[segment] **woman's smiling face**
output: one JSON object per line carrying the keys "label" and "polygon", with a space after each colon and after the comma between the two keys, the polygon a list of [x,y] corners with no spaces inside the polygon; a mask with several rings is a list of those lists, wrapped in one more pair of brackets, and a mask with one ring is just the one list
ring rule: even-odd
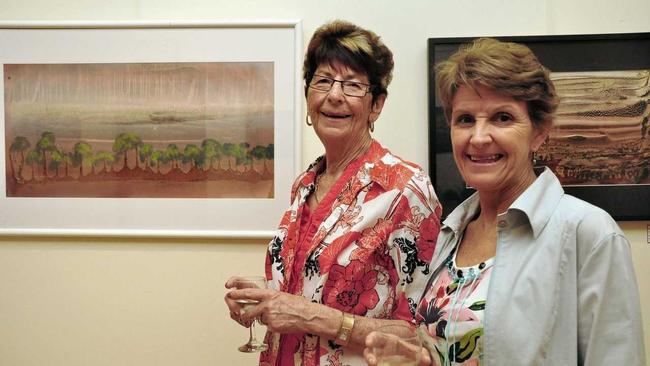
{"label": "woman's smiling face", "polygon": [[457,91],[452,102],[452,111],[450,123],[453,154],[456,163],[466,183],[480,191],[488,191],[512,194],[516,198],[535,178],[531,161],[531,153],[537,150],[545,140],[548,132],[535,128],[528,114],[526,103],[486,87],[478,87],[476,91],[466,86],[461,86]]}
{"label": "woman's smiling face", "polygon": [[[373,104],[371,91],[362,97],[346,96],[343,92],[341,83],[335,82],[329,91],[322,91],[311,88],[308,89],[307,100],[308,113],[317,135],[325,145],[331,144],[339,146],[344,146],[357,143],[361,140],[369,137],[368,123],[377,120],[383,106],[385,95],[378,96]],[[330,64],[320,64],[314,74],[338,80],[359,82],[369,84],[368,78],[365,73],[356,71],[340,63],[334,62]]]}

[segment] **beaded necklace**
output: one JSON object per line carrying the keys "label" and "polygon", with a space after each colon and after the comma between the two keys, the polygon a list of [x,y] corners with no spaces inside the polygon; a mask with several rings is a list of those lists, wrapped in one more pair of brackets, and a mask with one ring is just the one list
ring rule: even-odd
{"label": "beaded necklace", "polygon": [[493,265],[493,258],[484,261],[477,265],[469,267],[464,270],[455,266],[455,260],[458,247],[457,245],[445,261],[445,265],[452,281],[450,285],[456,284],[449,308],[450,309],[444,331],[445,337],[445,347],[447,351],[447,355],[445,365],[451,366],[456,353],[460,350],[449,347],[455,343],[450,339],[452,335],[457,333],[459,318],[467,300],[472,294],[475,289],[471,289],[463,296],[463,290],[476,284],[481,275],[485,270]]}

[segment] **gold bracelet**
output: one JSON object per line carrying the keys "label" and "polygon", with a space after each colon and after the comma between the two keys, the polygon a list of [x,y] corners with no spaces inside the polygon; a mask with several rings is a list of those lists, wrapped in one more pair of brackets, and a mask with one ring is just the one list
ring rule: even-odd
{"label": "gold bracelet", "polygon": [[354,326],[355,320],[354,315],[344,312],[342,314],[342,321],[340,327],[338,331],[335,339],[336,343],[342,346],[347,346],[351,337],[352,330]]}

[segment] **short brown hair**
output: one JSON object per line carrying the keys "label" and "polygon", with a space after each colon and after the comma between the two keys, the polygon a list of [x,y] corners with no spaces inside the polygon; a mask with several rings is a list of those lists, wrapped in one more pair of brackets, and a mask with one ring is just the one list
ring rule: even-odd
{"label": "short brown hair", "polygon": [[394,64],[392,53],[374,32],[367,30],[345,21],[335,20],[319,27],[312,36],[307,49],[303,67],[303,76],[306,83],[305,88],[305,94],[318,65],[338,62],[358,72],[366,73],[372,88],[373,99],[382,94],[387,94],[387,88],[392,78],[392,72]]}
{"label": "short brown hair", "polygon": [[554,86],[550,78],[550,71],[543,66],[531,50],[526,46],[516,43],[499,41],[491,38],[479,38],[468,44],[461,46],[458,51],[446,60],[436,64],[436,93],[443,106],[448,122],[452,112],[452,101],[458,89],[464,85],[474,89],[480,86],[484,86],[510,96],[514,99],[526,102],[529,116],[535,127],[539,128],[552,126],[553,116],[559,102]]}

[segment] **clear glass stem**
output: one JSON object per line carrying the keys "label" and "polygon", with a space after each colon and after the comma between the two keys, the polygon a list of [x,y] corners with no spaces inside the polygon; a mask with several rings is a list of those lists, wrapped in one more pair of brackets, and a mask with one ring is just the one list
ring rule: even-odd
{"label": "clear glass stem", "polygon": [[256,319],[251,324],[249,328],[249,341],[244,345],[238,348],[240,351],[249,353],[254,352],[259,352],[264,351],[269,347],[263,343],[258,341],[256,337],[255,325]]}
{"label": "clear glass stem", "polygon": [[257,319],[255,319],[251,324],[251,325],[249,328],[250,335],[249,344],[257,344],[259,343],[256,338],[255,325],[255,324],[257,321]]}

